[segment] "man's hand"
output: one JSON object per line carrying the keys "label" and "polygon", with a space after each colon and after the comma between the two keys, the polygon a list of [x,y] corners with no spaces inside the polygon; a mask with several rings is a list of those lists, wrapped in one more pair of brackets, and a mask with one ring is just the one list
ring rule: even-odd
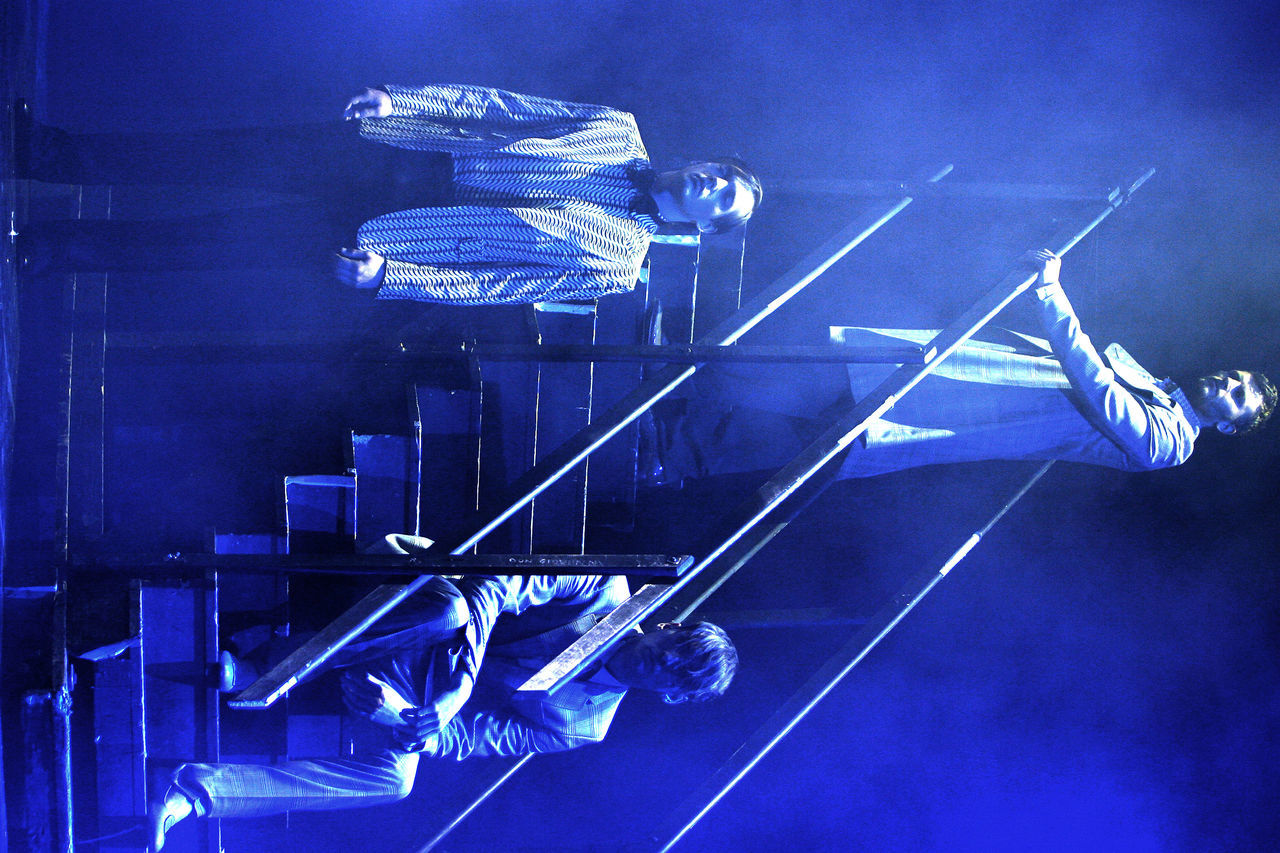
{"label": "man's hand", "polygon": [[416,752],[423,750],[436,742],[447,721],[442,719],[437,708],[433,704],[420,708],[408,708],[400,713],[401,723],[392,728],[392,736],[405,751]]}
{"label": "man's hand", "polygon": [[344,109],[344,116],[346,120],[369,118],[377,118],[389,116],[392,111],[392,102],[388,93],[379,89],[366,88],[351,99]]}
{"label": "man's hand", "polygon": [[337,254],[334,265],[335,276],[343,283],[357,288],[376,288],[381,285],[385,276],[385,260],[382,256],[365,250],[342,248]]}
{"label": "man's hand", "polygon": [[344,672],[341,683],[344,704],[353,713],[394,729],[402,725],[401,713],[406,709],[412,709],[410,703],[388,684],[367,673]]}
{"label": "man's hand", "polygon": [[1028,267],[1040,271],[1036,287],[1059,283],[1061,258],[1051,251],[1046,249],[1029,251],[1023,258],[1023,261]]}
{"label": "man's hand", "polygon": [[471,680],[469,676],[463,676],[457,687],[440,692],[428,705],[418,708],[409,708],[401,711],[402,724],[393,728],[393,736],[406,751],[420,751],[438,740],[440,734],[461,708],[471,693]]}

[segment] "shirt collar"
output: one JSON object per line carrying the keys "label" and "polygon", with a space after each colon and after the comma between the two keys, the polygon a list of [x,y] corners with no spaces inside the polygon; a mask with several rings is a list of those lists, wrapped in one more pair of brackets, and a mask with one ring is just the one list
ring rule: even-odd
{"label": "shirt collar", "polygon": [[658,173],[650,167],[639,167],[631,170],[628,175],[638,191],[630,209],[652,234],[660,230],[672,234],[695,234],[700,233],[695,225],[683,222],[671,223],[661,217],[657,204],[649,193]]}
{"label": "shirt collar", "polygon": [[1182,409],[1184,416],[1197,431],[1206,426],[1190,403],[1184,392],[1170,380],[1164,380],[1162,384],[1169,395]]}

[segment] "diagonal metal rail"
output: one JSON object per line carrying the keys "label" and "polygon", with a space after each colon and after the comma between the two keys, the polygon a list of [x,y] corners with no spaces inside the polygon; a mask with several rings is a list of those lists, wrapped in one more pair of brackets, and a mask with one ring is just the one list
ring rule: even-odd
{"label": "diagonal metal rail", "polygon": [[[448,553],[454,555],[464,554],[582,461],[593,451],[694,374],[698,364],[674,365],[660,370],[520,478],[511,488],[515,496],[507,507]],[[267,708],[430,579],[425,575],[399,588],[384,586],[367,596],[274,668],[229,702],[230,708]],[[759,295],[704,337],[698,344],[728,346],[739,339],[912,203],[913,197],[905,195],[894,202],[872,209],[802,260]],[[943,179],[953,168],[948,164],[929,177],[929,183]]]}
{"label": "diagonal metal rail", "polygon": [[651,840],[658,842],[668,839],[659,849],[663,853],[670,850],[766,756],[824,698],[838,685],[859,662],[961,561],[1053,465],[1053,460],[1042,464],[981,528],[975,532],[937,568],[931,568],[912,579],[885,605],[782,706],[740,747],[718,771],[675,812],[676,818],[668,823],[668,828]]}

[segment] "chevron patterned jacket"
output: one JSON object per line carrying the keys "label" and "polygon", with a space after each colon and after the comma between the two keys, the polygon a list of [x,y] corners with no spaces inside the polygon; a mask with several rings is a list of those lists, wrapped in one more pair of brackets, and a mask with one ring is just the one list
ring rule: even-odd
{"label": "chevron patterned jacket", "polygon": [[377,217],[359,228],[358,246],[387,258],[385,278],[377,297],[474,305],[584,299],[631,290],[658,222],[640,210],[643,195],[635,181],[650,165],[632,115],[607,107],[566,102],[467,85],[383,86],[393,104],[392,116],[362,120],[361,135],[367,139],[409,149],[447,152],[453,156],[456,206],[410,209]]}

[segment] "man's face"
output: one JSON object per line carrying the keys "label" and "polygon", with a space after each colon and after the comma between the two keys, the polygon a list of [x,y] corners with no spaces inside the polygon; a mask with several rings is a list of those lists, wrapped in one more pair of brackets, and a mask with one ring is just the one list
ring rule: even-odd
{"label": "man's face", "polygon": [[1224,433],[1233,433],[1239,427],[1251,420],[1263,405],[1263,393],[1251,372],[1235,370],[1220,372],[1197,379],[1187,397],[1202,420],[1212,423]]}
{"label": "man's face", "polygon": [[736,210],[743,219],[750,216],[754,207],[754,197],[750,188],[728,165],[704,162],[692,164],[674,172],[676,183],[671,192],[688,220],[697,224],[700,230],[705,232],[713,229],[713,221],[719,217]]}
{"label": "man's face", "polygon": [[655,631],[626,638],[607,662],[607,669],[613,677],[630,687],[644,689],[660,693],[675,693],[678,689],[678,669],[682,661],[678,648],[681,635],[678,630],[669,629]]}

